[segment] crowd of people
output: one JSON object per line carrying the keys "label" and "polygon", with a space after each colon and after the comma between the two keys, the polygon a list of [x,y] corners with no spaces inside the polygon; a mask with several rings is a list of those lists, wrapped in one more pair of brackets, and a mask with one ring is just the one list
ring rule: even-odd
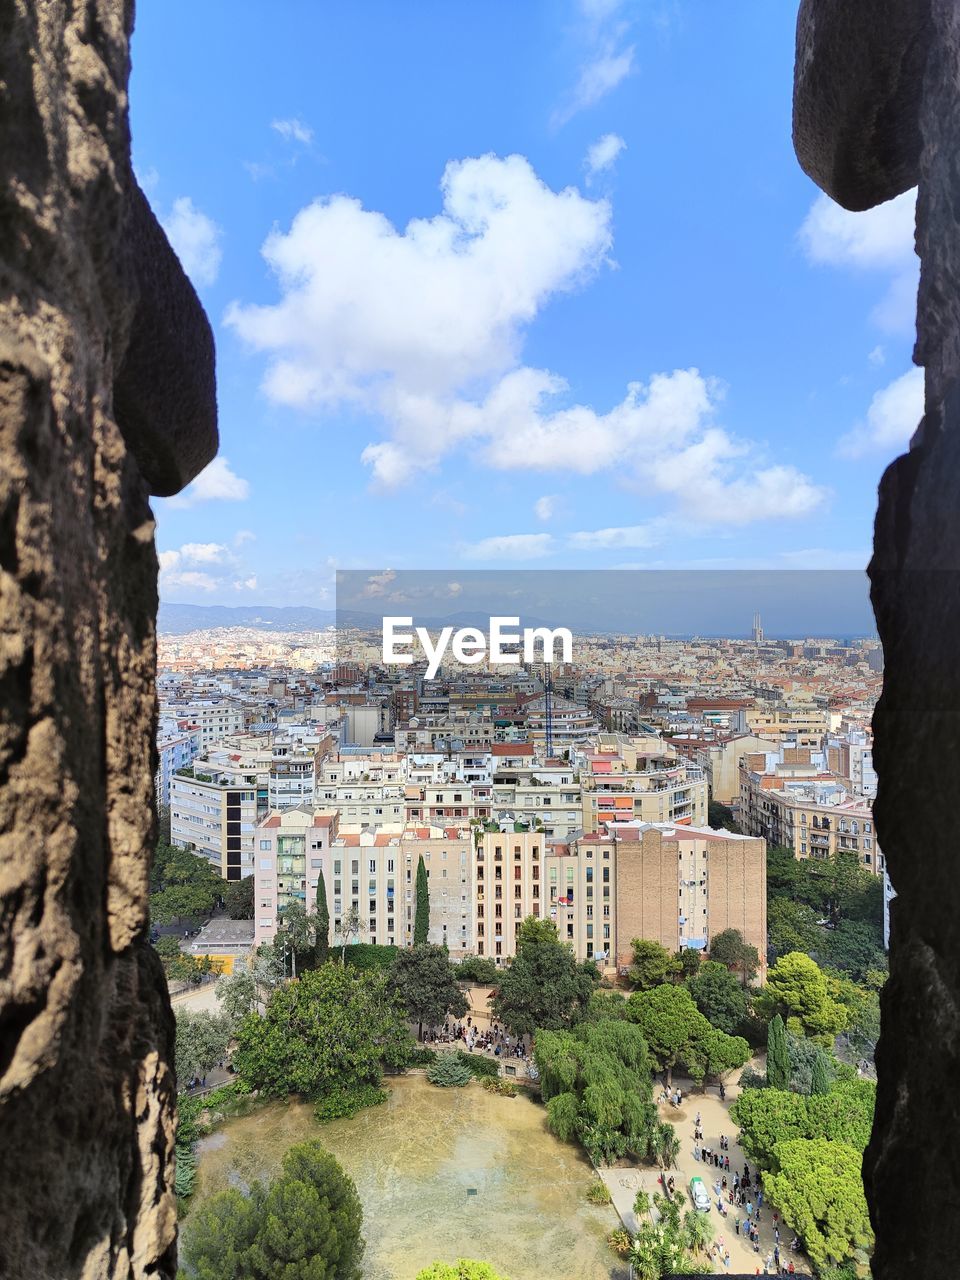
{"label": "crowd of people", "polygon": [[474,1022],[473,1017],[469,1016],[464,1020],[455,1020],[448,1018],[442,1026],[425,1030],[422,1043],[454,1044],[470,1052],[483,1052],[492,1054],[496,1058],[514,1058],[525,1063],[529,1060],[530,1050],[524,1037],[513,1037],[500,1023],[494,1022],[487,1030],[481,1030]]}

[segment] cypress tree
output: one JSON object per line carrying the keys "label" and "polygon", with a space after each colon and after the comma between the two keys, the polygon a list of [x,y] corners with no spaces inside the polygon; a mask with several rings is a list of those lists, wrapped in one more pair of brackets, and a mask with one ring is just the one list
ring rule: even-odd
{"label": "cypress tree", "polygon": [[777,1089],[788,1090],[790,1081],[790,1065],[785,1026],[782,1017],[777,1013],[768,1026],[767,1051],[767,1081],[769,1086]]}
{"label": "cypress tree", "polygon": [[329,913],[323,872],[321,868],[318,878],[316,897],[316,932],[315,951],[317,962],[322,963],[327,960],[329,948]]}
{"label": "cypress tree", "polygon": [[826,1060],[824,1055],[820,1054],[814,1061],[811,1079],[811,1095],[828,1094],[830,1086],[826,1068]]}
{"label": "cypress tree", "polygon": [[418,861],[416,884],[415,917],[413,943],[416,947],[428,943],[429,925],[429,898],[428,879],[422,854]]}

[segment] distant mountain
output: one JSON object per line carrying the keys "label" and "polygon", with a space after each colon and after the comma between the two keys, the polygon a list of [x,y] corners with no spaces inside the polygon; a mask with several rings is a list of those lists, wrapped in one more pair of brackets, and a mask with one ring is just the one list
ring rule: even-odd
{"label": "distant mountain", "polygon": [[305,606],[277,607],[254,605],[233,606],[201,605],[160,602],[157,628],[161,634],[182,634],[218,628],[257,628],[267,631],[294,632],[323,629],[335,623],[336,615],[333,610],[323,610]]}
{"label": "distant mountain", "polygon": [[[337,624],[364,630],[380,630],[382,623],[382,613],[351,610],[323,610],[305,606],[279,607],[253,605],[237,606],[203,605],[161,602],[159,609],[158,629],[161,634],[176,635],[221,628],[257,628],[265,631],[296,632],[323,629]],[[442,617],[415,617],[415,624],[435,629],[445,626],[475,626],[486,632],[489,626],[489,617],[478,612],[461,611]],[[523,618],[521,626],[543,626],[549,625],[536,618]],[[391,606],[402,613],[401,605]]]}

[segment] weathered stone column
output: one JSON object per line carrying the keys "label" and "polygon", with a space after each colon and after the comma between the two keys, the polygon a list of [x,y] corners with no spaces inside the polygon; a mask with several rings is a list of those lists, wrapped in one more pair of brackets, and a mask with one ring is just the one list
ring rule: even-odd
{"label": "weathered stone column", "polygon": [[201,307],[132,177],[126,100],[133,4],[117,0],[0,0],[0,1176],[0,1275],[17,1279],[172,1277],[176,1269],[172,1155],[175,1096],[172,1075],[173,1021],[162,970],[145,939],[149,853],[154,839],[156,554],[148,492],[171,493],[189,481],[217,450],[212,338]]}
{"label": "weathered stone column", "polygon": [[863,1163],[867,1193],[877,1238],[873,1269],[878,1280],[922,1280],[954,1274],[960,1219],[960,1092],[960,866],[950,831],[960,793],[960,261],[960,10],[954,0],[803,0],[798,30],[794,139],[803,168],[833,197],[850,209],[865,209],[919,183],[916,242],[921,264],[915,359],[925,370],[925,415],[908,453],[890,465],[881,483],[871,568],[872,597],[885,655],[884,690],[874,718],[878,795],[875,807],[877,833],[897,895],[891,909],[891,975],[882,997],[882,1033],[877,1057],[879,1088],[874,1133]]}

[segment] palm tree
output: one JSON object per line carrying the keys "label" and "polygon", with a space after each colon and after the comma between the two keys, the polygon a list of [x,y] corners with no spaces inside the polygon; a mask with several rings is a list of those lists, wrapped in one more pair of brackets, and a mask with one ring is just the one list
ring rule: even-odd
{"label": "palm tree", "polygon": [[706,1251],[714,1236],[714,1228],[709,1215],[692,1209],[687,1211],[683,1218],[682,1227],[682,1233],[684,1246],[693,1252]]}

